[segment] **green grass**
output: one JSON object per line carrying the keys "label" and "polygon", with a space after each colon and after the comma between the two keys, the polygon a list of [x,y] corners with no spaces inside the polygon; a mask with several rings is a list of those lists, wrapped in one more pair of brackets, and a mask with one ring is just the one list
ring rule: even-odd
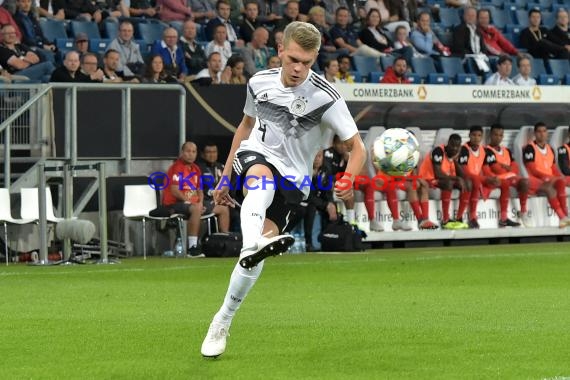
{"label": "green grass", "polygon": [[262,275],[235,318],[225,355],[217,359],[203,359],[198,351],[209,323],[222,300],[235,259],[128,259],[117,265],[35,267],[16,265],[0,268],[0,379],[444,379],[540,379],[570,376],[570,243],[368,251],[364,254],[332,255],[292,255],[269,259]]}

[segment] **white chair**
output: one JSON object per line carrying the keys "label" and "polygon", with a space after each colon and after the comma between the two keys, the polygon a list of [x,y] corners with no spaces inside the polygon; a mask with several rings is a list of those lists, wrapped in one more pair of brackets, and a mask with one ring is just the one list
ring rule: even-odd
{"label": "white chair", "polygon": [[9,224],[12,225],[20,225],[33,223],[36,221],[32,219],[16,219],[12,218],[11,213],[11,209],[10,194],[8,189],[4,188],[0,188],[0,223],[2,223],[4,227],[4,241],[6,261],[6,265],[8,265],[9,259],[8,234],[7,228]]}
{"label": "white chair", "polygon": [[[21,212],[20,212],[22,219],[34,220],[35,222],[39,222],[39,205],[38,188],[22,188],[20,192],[21,196]],[[50,188],[46,186],[46,218],[48,222],[57,223],[66,219],[57,217],[56,217],[54,213],[52,196]]]}
{"label": "white chair", "polygon": [[534,126],[522,126],[520,129],[513,142],[513,146],[512,151],[514,160],[519,164],[520,172],[521,176],[528,178],[528,173],[524,164],[523,151],[524,147],[530,143],[533,139],[534,131]]}

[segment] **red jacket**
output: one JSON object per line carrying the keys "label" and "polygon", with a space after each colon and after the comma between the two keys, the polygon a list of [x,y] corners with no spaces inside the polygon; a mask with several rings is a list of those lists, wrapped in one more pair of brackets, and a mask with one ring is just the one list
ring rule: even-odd
{"label": "red jacket", "polygon": [[408,79],[404,77],[401,78],[396,76],[395,72],[394,72],[392,67],[388,67],[380,83],[397,84],[408,84],[410,83],[409,79]]}
{"label": "red jacket", "polygon": [[479,29],[485,45],[488,51],[492,55],[500,55],[502,54],[517,55],[518,51],[512,44],[509,40],[505,38],[503,34],[494,27],[493,26],[489,26],[484,29],[480,26]]}

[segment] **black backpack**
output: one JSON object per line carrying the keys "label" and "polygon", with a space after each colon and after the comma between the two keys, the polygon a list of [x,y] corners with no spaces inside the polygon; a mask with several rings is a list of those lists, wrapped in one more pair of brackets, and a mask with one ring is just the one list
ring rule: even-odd
{"label": "black backpack", "polygon": [[341,218],[334,222],[330,222],[320,234],[321,250],[327,252],[352,252],[365,251],[365,246],[361,240],[367,236],[364,231],[359,230],[357,226],[347,223]]}
{"label": "black backpack", "polygon": [[213,233],[203,239],[202,243],[201,252],[207,257],[238,257],[242,247],[242,236],[238,233],[229,232],[227,233]]}

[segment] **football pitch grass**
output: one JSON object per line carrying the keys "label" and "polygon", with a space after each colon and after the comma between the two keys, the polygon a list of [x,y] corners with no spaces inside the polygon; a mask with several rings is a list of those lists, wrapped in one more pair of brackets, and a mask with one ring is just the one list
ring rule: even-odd
{"label": "football pitch grass", "polygon": [[222,301],[236,259],[126,259],[117,265],[90,265],[35,267],[20,264],[1,268],[0,379],[557,379],[570,378],[570,243],[383,250],[371,250],[362,254],[312,255],[288,255],[268,259],[260,279],[240,309],[231,328],[226,353],[217,359],[201,358],[200,346],[212,317]]}

